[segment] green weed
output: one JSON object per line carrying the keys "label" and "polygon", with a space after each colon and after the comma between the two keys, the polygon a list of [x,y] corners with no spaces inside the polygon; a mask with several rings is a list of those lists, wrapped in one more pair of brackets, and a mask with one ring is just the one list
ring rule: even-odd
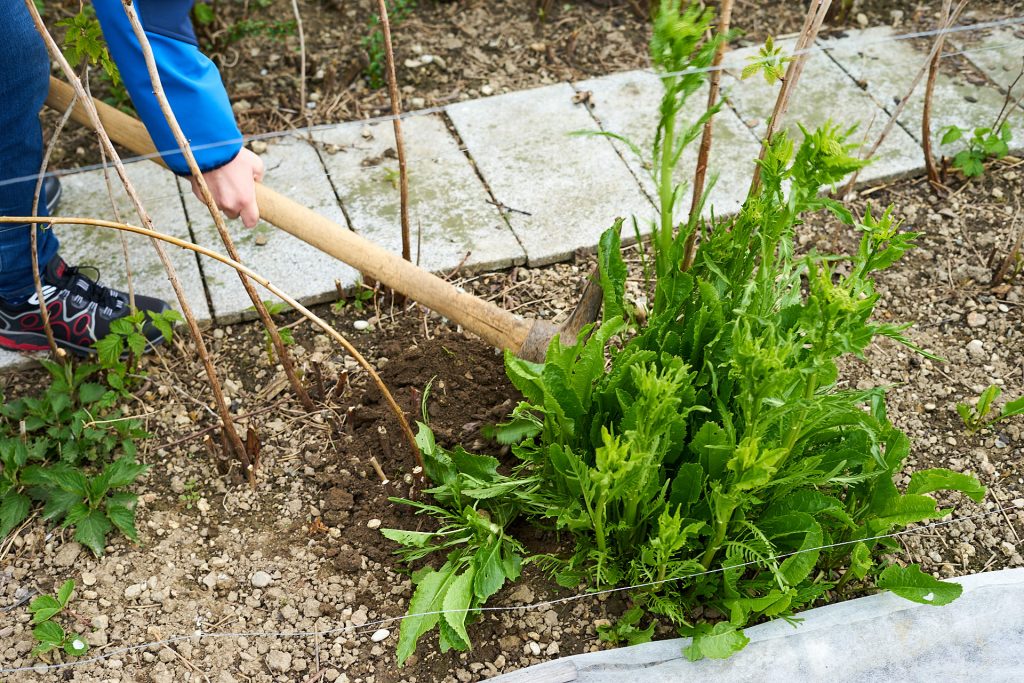
{"label": "green weed", "polygon": [[987,127],[975,128],[972,135],[965,139],[965,131],[954,124],[943,130],[941,145],[949,145],[962,140],[966,143],[966,148],[957,153],[953,158],[952,165],[963,172],[966,177],[977,177],[983,175],[986,160],[1004,158],[1009,152],[1009,143],[1012,138],[1012,132],[1008,123],[1004,121],[995,128]]}
{"label": "green weed", "polygon": [[[378,89],[386,85],[386,59],[384,37],[380,24],[380,16],[374,12],[368,23],[368,33],[360,40],[360,44],[366,52],[367,60],[365,71],[370,88]],[[416,5],[416,0],[393,0],[387,3],[387,11],[390,25],[392,29],[409,16]]]}
{"label": "green weed", "polygon": [[993,405],[1002,393],[1002,389],[996,385],[990,385],[981,393],[975,406],[964,403],[958,403],[956,409],[969,433],[975,433],[1011,416],[1024,414],[1024,396],[1008,402],[992,417]]}
{"label": "green weed", "polygon": [[77,634],[66,632],[63,627],[54,620],[67,606],[75,587],[74,580],[68,580],[58,590],[55,596],[42,595],[34,599],[29,606],[29,611],[32,616],[33,634],[37,644],[31,652],[31,656],[39,656],[57,648],[62,648],[68,655],[79,656],[83,655],[90,649],[83,637]]}

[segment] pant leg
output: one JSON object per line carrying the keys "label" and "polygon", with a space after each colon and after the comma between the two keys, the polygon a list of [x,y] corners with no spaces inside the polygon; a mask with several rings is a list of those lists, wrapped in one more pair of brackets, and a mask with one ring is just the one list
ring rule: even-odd
{"label": "pant leg", "polygon": [[[0,0],[0,21],[5,27],[0,44],[0,168],[0,215],[30,215],[36,182],[43,151],[42,131],[39,116],[48,91],[49,61],[47,51],[22,0]],[[0,224],[0,298],[17,299],[29,296],[33,290],[29,227]],[[38,252],[40,264],[44,266],[57,251],[58,242],[52,230],[39,228],[38,235]],[[38,214],[46,216],[46,197],[41,195]]]}

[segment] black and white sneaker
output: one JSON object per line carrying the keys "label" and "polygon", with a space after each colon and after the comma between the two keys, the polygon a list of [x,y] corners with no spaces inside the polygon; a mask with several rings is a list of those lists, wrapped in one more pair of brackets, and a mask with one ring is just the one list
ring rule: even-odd
{"label": "black and white sneaker", "polygon": [[[110,322],[131,314],[127,293],[104,286],[82,273],[83,269],[68,266],[59,256],[55,256],[48,264],[42,276],[42,289],[55,339],[59,347],[78,355],[95,354],[94,343],[110,333]],[[29,351],[45,350],[49,348],[41,318],[37,295],[33,294],[29,300],[19,305],[11,305],[0,299],[0,347],[14,350]],[[168,303],[153,297],[135,295],[135,303],[139,310],[160,314],[169,309]],[[162,334],[148,321],[142,329],[151,346],[163,341]]]}
{"label": "black and white sneaker", "polygon": [[57,210],[62,196],[62,186],[59,180],[56,176],[51,175],[44,178],[43,185],[46,199],[47,215],[53,216]]}

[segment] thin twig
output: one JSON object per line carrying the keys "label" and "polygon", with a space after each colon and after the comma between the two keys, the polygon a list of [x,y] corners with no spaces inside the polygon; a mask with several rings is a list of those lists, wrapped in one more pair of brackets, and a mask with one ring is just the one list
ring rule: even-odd
{"label": "thin twig", "polygon": [[[932,151],[931,132],[931,112],[934,89],[939,69],[941,53],[945,38],[945,33],[940,33],[936,39],[935,46],[929,63],[928,76],[925,88],[921,128],[922,144],[926,171],[930,182],[935,186],[940,182],[939,176]],[[941,25],[947,27],[950,23],[952,0],[943,0]]]}
{"label": "thin twig", "polygon": [[[188,165],[192,178],[200,189],[201,198],[208,209],[228,253],[233,260],[239,261],[240,257],[228,230],[223,216],[219,210],[187,140],[165,94],[150,43],[135,11],[131,0],[122,0],[122,4],[142,51],[155,96],[162,112]],[[301,403],[310,412],[315,411],[315,406],[298,377],[277,327],[255,289],[245,276],[239,273],[241,281],[268,333],[286,375]]]}
{"label": "thin twig", "polygon": [[306,53],[304,35],[302,20],[298,5],[298,0],[292,0],[292,7],[296,23],[300,52],[300,94],[301,110],[304,116],[308,116],[306,96]]}
{"label": "thin twig", "polygon": [[[688,270],[693,262],[697,233],[696,225],[701,204],[700,200],[703,195],[713,136],[713,117],[709,117],[704,126],[696,166],[688,224],[691,228],[685,243],[682,270]],[[720,67],[727,47],[727,35],[730,28],[733,0],[722,0],[718,25],[716,31],[721,41],[713,58],[709,87],[707,110],[712,111],[718,99],[721,73]]]}
{"label": "thin twig", "polygon": [[[240,458],[245,458],[244,449],[231,421],[221,386],[197,322],[174,266],[158,238],[163,236],[153,228],[153,221],[141,201],[111,141],[104,128],[92,99],[87,96],[80,81],[47,29],[40,16],[33,0],[24,0],[36,27],[52,56],[59,65],[79,98],[103,146],[109,155],[145,229],[155,238],[152,242],[165,269],[180,306],[202,362],[227,436]],[[255,475],[251,470],[248,474],[251,485],[255,485]]]}
{"label": "thin twig", "polygon": [[411,262],[411,242],[408,209],[408,179],[406,161],[401,125],[401,101],[398,88],[388,14],[385,0],[378,0],[378,9],[380,20],[380,27],[383,35],[387,67],[388,82],[394,133],[399,166],[400,184],[400,208],[402,239],[402,255],[404,260]]}
{"label": "thin twig", "polygon": [[88,225],[115,229],[142,235],[183,248],[190,250],[213,259],[241,272],[280,298],[338,342],[368,373],[395,415],[419,466],[423,467],[422,458],[413,433],[404,413],[383,381],[373,367],[346,338],[296,300],[247,266],[221,254],[187,241],[147,228],[97,219],[82,217],[14,217],[0,216],[0,223],[29,223],[34,222],[54,224]]}
{"label": "thin twig", "polygon": [[[810,53],[809,48],[816,38],[832,0],[812,0],[807,13],[801,32],[793,49],[795,55],[790,62],[783,79],[783,83],[770,118],[759,156],[759,161],[763,159],[773,138],[780,128],[794,91]],[[761,168],[758,163],[754,169],[752,180],[748,196],[754,195],[760,185]]]}

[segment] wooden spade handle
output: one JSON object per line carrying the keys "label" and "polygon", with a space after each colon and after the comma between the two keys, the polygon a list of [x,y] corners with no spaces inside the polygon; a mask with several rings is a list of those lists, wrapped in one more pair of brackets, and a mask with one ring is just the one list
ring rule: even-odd
{"label": "wooden spade handle", "polygon": [[[553,326],[542,321],[527,320],[471,295],[338,224],[257,182],[256,195],[261,218],[330,255],[354,267],[359,271],[456,322],[498,348],[506,349],[529,359],[542,360],[536,356],[551,337]],[[113,141],[139,155],[153,154],[156,150],[148,132],[140,121],[100,101],[93,99],[103,126]],[[51,76],[47,104],[58,111],[65,111],[75,92],[69,85]],[[92,121],[79,101],[71,115],[74,120],[90,128]],[[160,156],[152,159],[165,166]]]}

